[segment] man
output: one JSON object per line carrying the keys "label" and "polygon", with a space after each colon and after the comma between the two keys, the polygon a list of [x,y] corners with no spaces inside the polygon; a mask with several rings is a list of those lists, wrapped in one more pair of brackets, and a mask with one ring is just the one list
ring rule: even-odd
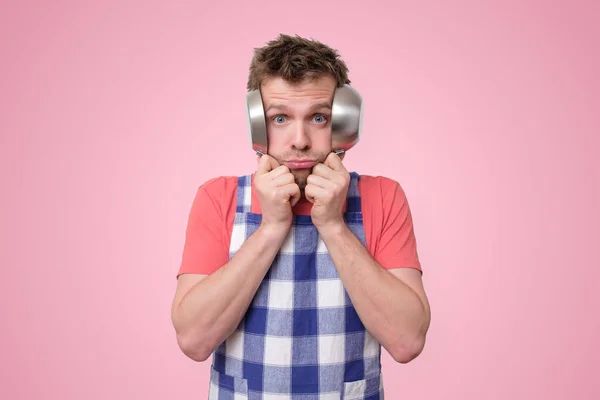
{"label": "man", "polygon": [[344,156],[332,152],[331,105],[335,89],[349,83],[347,67],[334,50],[317,41],[282,35],[256,51],[250,67],[248,90],[260,89],[267,123],[268,153],[259,158],[255,173],[242,177],[217,177],[200,186],[191,209],[172,313],[179,348],[191,359],[202,362],[212,356],[209,399],[380,399],[384,393],[380,362],[381,346],[398,362],[407,363],[422,353],[431,315],[423,285],[409,205],[400,184],[388,178],[349,174],[342,162]]}

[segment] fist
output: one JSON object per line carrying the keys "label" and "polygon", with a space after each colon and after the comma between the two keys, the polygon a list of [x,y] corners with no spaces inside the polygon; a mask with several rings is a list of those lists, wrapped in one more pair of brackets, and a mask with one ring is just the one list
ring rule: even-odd
{"label": "fist", "polygon": [[340,224],[344,224],[343,212],[350,180],[350,174],[343,165],[339,156],[335,153],[331,153],[324,162],[314,166],[312,173],[307,179],[307,184],[305,188],[305,193],[306,199],[312,203],[311,218],[316,227],[319,228]]}
{"label": "fist", "polygon": [[265,154],[259,158],[257,171],[255,175],[254,182],[256,192],[262,211],[262,224],[266,226],[272,226],[284,228],[289,231],[293,217],[292,208],[298,201],[301,195],[299,186],[295,182],[294,177],[287,166],[281,165],[272,157]]}

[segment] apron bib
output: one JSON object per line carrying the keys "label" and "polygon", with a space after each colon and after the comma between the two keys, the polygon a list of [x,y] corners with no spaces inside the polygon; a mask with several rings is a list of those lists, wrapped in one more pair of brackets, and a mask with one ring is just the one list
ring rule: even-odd
{"label": "apron bib", "polygon": [[[211,366],[209,400],[282,400],[286,399],[319,400],[383,400],[383,384],[380,360],[381,346],[366,330],[354,308],[323,242],[309,215],[294,215],[291,228],[285,240],[236,331],[215,350]],[[248,237],[259,227],[262,215],[251,213],[251,174],[238,179],[236,214],[230,245],[230,258],[234,255]],[[365,246],[365,239],[358,187],[359,174],[352,172],[344,217],[350,229]]]}

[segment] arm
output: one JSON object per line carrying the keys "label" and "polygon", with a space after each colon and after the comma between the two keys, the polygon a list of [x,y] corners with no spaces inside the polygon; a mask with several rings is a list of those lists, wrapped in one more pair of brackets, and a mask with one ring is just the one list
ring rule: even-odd
{"label": "arm", "polygon": [[172,319],[175,329],[179,346],[187,356],[197,361],[205,361],[219,345],[235,331],[273,260],[285,237],[285,231],[261,226],[240,248],[229,262],[210,275],[194,274],[184,274],[179,277],[175,296],[172,307]]}
{"label": "arm", "polygon": [[[300,191],[287,167],[279,166],[273,158],[265,155],[260,160],[254,183],[263,212],[261,225],[242,245],[230,261],[219,234],[228,223],[214,198],[221,198],[224,194],[218,191],[212,196],[207,193],[207,189],[199,190],[191,210],[187,230],[181,271],[188,272],[179,277],[171,312],[179,346],[188,357],[198,361],[205,361],[218,346],[233,333],[241,321],[272,262],[283,243],[291,225],[292,217],[292,207],[300,196]],[[225,194],[228,199],[231,194]]]}
{"label": "arm", "polygon": [[367,330],[375,337],[397,362],[406,363],[417,357],[423,349],[430,320],[430,308],[423,288],[420,270],[413,268],[401,268],[386,270],[373,259],[367,250],[346,225],[336,225],[320,231],[320,232],[356,310]]}
{"label": "arm", "polygon": [[342,281],[362,322],[370,333],[381,343],[397,362],[406,363],[417,357],[423,349],[430,321],[430,309],[423,287],[416,250],[410,210],[402,189],[397,184],[382,197],[382,207],[384,211],[383,225],[376,256],[379,261],[375,260],[345,223],[342,213],[350,178],[339,157],[332,152],[325,162],[314,167],[305,190],[308,199],[313,202],[311,216],[330,254]]}

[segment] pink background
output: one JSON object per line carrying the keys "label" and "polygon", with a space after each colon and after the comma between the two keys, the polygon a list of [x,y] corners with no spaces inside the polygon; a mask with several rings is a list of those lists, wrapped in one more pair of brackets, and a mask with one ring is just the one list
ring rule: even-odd
{"label": "pink background", "polygon": [[167,2],[3,2],[0,13],[1,251],[1,342],[0,399],[206,399],[209,365],[189,361],[177,348],[169,312],[182,248],[187,214],[197,186],[213,176],[246,173],[256,168],[246,129],[243,100],[251,51],[282,32],[317,38],[337,48],[349,65],[352,82],[365,98],[364,137],[346,159],[348,169],[396,178],[407,191],[434,317],[424,354],[408,365],[395,364],[385,355],[386,396],[392,399],[600,399],[599,369],[600,303],[599,211],[600,49],[599,7],[593,2],[474,1],[424,2],[317,2],[202,2],[174,5]]}

